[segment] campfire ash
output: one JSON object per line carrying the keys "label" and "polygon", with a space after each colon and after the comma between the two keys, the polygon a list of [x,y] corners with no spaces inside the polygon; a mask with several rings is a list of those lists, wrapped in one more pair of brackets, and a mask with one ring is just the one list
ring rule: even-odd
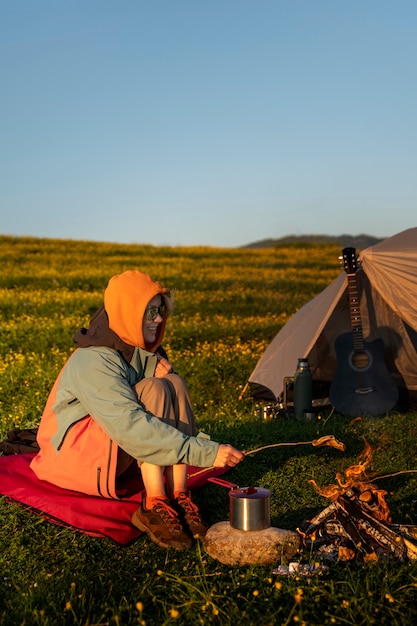
{"label": "campfire ash", "polygon": [[398,559],[402,562],[406,562],[410,559],[417,559],[417,527],[392,524],[390,511],[385,499],[387,492],[377,487],[365,474],[372,457],[371,447],[367,444],[360,458],[361,462],[348,468],[343,475],[336,474],[337,483],[320,489],[314,480],[310,481],[320,495],[331,499],[332,503],[311,520],[305,523],[297,530],[301,537],[304,546],[311,551],[329,561],[348,561],[360,559],[366,562],[392,558]]}

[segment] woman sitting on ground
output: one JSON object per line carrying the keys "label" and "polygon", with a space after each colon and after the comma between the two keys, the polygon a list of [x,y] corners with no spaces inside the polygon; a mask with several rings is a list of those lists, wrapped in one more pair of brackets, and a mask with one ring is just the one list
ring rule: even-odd
{"label": "woman sitting on ground", "polygon": [[142,272],[131,270],[111,278],[104,293],[104,304],[92,318],[88,329],[81,328],[74,337],[77,348],[62,369],[50,393],[38,430],[40,451],[30,465],[38,477],[65,488],[110,498],[122,497],[123,477],[135,471],[142,482],[146,492],[131,522],[160,546],[166,548],[184,549],[192,545],[192,536],[203,536],[206,530],[197,507],[192,501],[186,486],[188,465],[200,467],[233,467],[242,460],[243,454],[228,444],[220,444],[197,432],[195,420],[185,380],[174,372],[161,345],[168,316],[172,309],[172,298],[169,290]]}

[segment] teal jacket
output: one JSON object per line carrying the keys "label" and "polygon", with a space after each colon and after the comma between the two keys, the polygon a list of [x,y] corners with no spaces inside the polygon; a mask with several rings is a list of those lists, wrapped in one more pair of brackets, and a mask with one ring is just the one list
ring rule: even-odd
{"label": "teal jacket", "polygon": [[106,347],[87,347],[75,351],[64,368],[59,380],[52,409],[55,415],[58,430],[51,438],[51,442],[57,453],[63,444],[66,434],[73,425],[87,415],[91,416],[101,427],[123,450],[136,459],[158,465],[170,465],[181,463],[202,467],[211,467],[217,454],[219,444],[210,440],[207,435],[201,434],[195,438],[187,436],[148,413],[138,401],[133,386],[145,376],[153,375],[156,364],[156,355],[136,347],[129,365],[117,351]]}

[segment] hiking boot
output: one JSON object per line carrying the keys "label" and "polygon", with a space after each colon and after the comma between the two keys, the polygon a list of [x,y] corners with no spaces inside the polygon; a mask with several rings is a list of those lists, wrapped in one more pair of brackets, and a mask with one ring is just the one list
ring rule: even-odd
{"label": "hiking boot", "polygon": [[167,548],[171,547],[177,550],[183,550],[191,547],[192,543],[192,539],[184,530],[182,526],[177,513],[170,505],[168,500],[160,499],[151,509],[145,510],[143,500],[140,506],[134,513],[132,517],[132,524],[142,531],[147,533],[152,540],[158,545],[163,548]]}
{"label": "hiking boot", "polygon": [[200,538],[204,537],[207,531],[207,527],[202,520],[199,510],[195,503],[193,503],[189,494],[185,491],[182,491],[173,502],[173,504],[178,512],[181,520],[187,525],[194,538],[200,537]]}

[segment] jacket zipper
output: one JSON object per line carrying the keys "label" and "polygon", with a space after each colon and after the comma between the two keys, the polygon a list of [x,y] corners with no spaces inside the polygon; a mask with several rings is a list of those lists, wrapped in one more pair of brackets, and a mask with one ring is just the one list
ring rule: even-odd
{"label": "jacket zipper", "polygon": [[101,467],[97,467],[97,489],[98,495],[103,496],[101,489]]}
{"label": "jacket zipper", "polygon": [[[107,498],[118,500],[118,498],[111,495],[109,485],[110,472],[110,468],[112,453],[112,445],[113,443],[111,439],[110,440],[109,449],[107,461],[107,469],[105,478],[106,484]],[[97,469],[97,491],[100,496],[104,497],[101,487],[102,469],[100,465]]]}
{"label": "jacket zipper", "polygon": [[59,444],[57,447],[57,451],[59,451],[62,447],[68,434],[73,427],[79,422],[87,417],[88,416],[83,416],[70,424],[67,428],[63,434]]}

